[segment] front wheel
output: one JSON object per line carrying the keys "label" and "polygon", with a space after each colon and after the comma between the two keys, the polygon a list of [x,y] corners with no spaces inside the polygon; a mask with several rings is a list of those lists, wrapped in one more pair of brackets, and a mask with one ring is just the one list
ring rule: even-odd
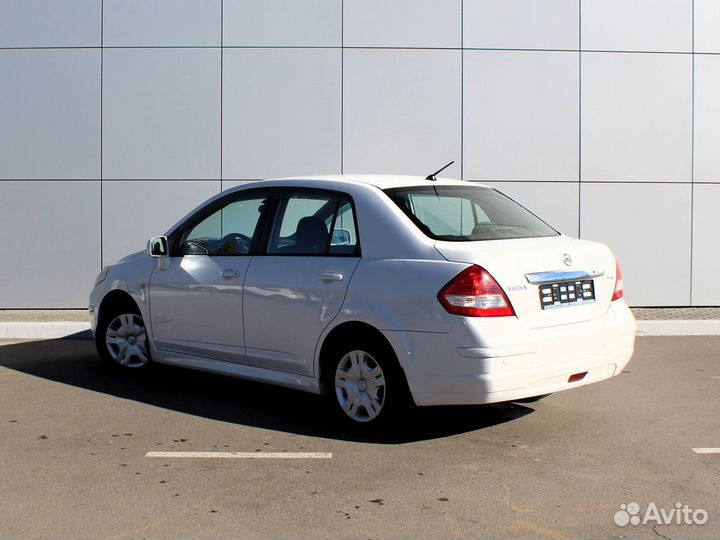
{"label": "front wheel", "polygon": [[143,318],[136,307],[126,307],[122,309],[116,309],[106,318],[101,321],[96,333],[96,347],[102,359],[115,366],[126,369],[140,369],[146,367],[150,360],[148,348],[146,327]]}
{"label": "front wheel", "polygon": [[355,343],[341,348],[335,352],[329,366],[327,383],[329,396],[337,413],[346,420],[356,425],[377,425],[384,422],[394,415],[406,400],[402,374],[389,347]]}

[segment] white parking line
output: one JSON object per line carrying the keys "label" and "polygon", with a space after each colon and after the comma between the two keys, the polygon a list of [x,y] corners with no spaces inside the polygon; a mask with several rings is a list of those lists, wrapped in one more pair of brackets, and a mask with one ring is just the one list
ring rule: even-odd
{"label": "white parking line", "polygon": [[720,448],[693,448],[694,453],[703,454],[716,453],[720,453]]}
{"label": "white parking line", "polygon": [[326,452],[196,452],[150,451],[144,455],[148,458],[200,458],[223,459],[328,459],[332,458],[332,453]]}

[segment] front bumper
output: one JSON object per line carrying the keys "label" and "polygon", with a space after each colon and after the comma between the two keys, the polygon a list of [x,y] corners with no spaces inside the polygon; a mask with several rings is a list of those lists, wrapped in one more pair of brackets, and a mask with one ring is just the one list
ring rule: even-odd
{"label": "front bumper", "polygon": [[[527,328],[516,318],[479,319],[465,318],[449,333],[384,332],[397,351],[406,351],[397,355],[405,372],[414,401],[419,406],[440,405],[482,404],[516,400],[569,389],[597,382],[619,374],[629,361],[634,351],[635,321],[624,300],[612,303],[606,315],[602,318],[554,327]],[[586,376],[575,382],[568,382],[570,376],[587,372]]]}
{"label": "front bumper", "polygon": [[88,310],[90,322],[90,328],[94,338],[97,326],[97,306],[91,303],[88,307]]}

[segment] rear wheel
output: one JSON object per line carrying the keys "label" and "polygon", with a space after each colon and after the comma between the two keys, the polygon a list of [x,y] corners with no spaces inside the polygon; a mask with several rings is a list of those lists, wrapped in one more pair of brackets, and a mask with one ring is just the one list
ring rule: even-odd
{"label": "rear wheel", "polygon": [[129,305],[114,309],[107,316],[102,318],[96,332],[96,347],[102,359],[107,361],[111,365],[121,368],[131,370],[141,369],[147,366],[150,360],[147,339],[147,333],[144,321],[137,306]]}
{"label": "rear wheel", "polygon": [[347,421],[357,426],[361,425],[365,426],[376,425],[386,422],[398,412],[407,401],[403,375],[391,349],[368,340],[366,343],[354,342],[335,349],[327,366],[326,382],[330,401],[337,414]]}

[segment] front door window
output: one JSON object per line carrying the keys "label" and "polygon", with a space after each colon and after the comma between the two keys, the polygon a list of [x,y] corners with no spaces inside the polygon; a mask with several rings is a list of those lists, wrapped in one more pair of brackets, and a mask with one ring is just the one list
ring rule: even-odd
{"label": "front door window", "polygon": [[266,204],[266,197],[259,197],[233,201],[210,215],[191,228],[181,245],[181,254],[186,255],[235,256],[248,254],[257,231],[259,221]]}

